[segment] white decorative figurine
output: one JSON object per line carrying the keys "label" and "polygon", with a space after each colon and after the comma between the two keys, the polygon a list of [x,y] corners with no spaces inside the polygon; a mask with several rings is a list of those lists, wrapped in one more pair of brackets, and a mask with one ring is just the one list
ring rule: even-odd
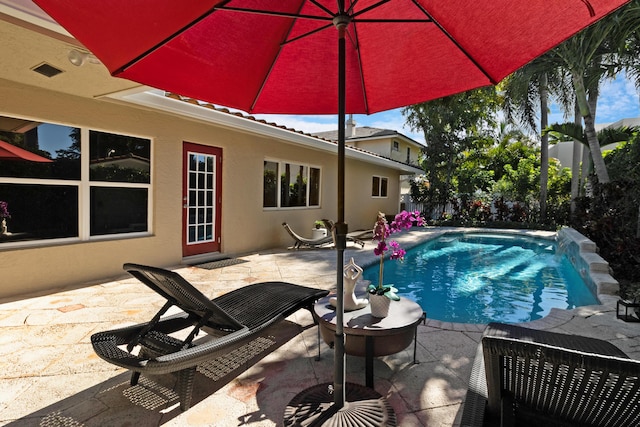
{"label": "white decorative figurine", "polygon": [[[343,283],[344,289],[344,311],[352,311],[366,307],[368,304],[368,299],[364,298],[357,298],[354,291],[357,282],[363,271],[363,269],[355,263],[353,258],[351,258],[349,263],[344,266],[343,271],[343,275],[344,279]],[[337,304],[337,297],[330,297],[330,304],[335,307]]]}

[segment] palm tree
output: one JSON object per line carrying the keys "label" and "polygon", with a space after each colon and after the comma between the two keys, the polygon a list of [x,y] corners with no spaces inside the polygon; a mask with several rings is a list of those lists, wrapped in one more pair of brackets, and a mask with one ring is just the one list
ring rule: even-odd
{"label": "palm tree", "polygon": [[[568,88],[558,63],[554,63],[554,56],[544,55],[515,72],[504,81],[502,87],[505,97],[503,108],[508,120],[512,122],[521,122],[534,132],[538,134],[538,129],[545,129],[548,125],[548,106],[550,94],[557,97],[564,103],[568,96]],[[541,220],[545,221],[546,215],[549,159],[548,148],[548,137],[544,132],[541,136],[540,173],[540,212]],[[536,123],[536,112],[540,112],[540,124]]]}
{"label": "palm tree", "polygon": [[[640,25],[640,0],[634,0],[629,4],[611,15],[582,31],[555,48],[552,52],[561,62],[571,75],[574,88],[577,106],[584,122],[585,134],[598,181],[603,184],[609,183],[609,175],[603,159],[595,128],[595,107],[597,103],[599,82],[604,78],[611,77],[624,67],[623,56],[629,45],[629,41],[638,40],[637,32]],[[637,69],[637,49],[634,63]]]}

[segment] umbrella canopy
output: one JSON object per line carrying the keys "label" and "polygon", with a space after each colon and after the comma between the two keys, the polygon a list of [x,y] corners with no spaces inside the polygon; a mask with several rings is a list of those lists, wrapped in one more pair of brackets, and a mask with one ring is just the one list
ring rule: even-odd
{"label": "umbrella canopy", "polygon": [[338,102],[338,54],[333,19],[341,13],[349,17],[346,48],[346,112],[368,114],[421,102],[494,83],[627,1],[623,0],[350,0],[180,0],[130,1],[126,0],[76,1],[34,0],[39,5],[97,56],[114,75],[197,99],[253,113],[336,114]]}
{"label": "umbrella canopy", "polygon": [[2,140],[0,140],[0,160],[20,160],[44,163],[48,162],[52,162],[52,160],[46,158],[29,151],[28,151]]}
{"label": "umbrella canopy", "polygon": [[254,113],[317,114],[338,114],[338,148],[337,293],[335,355],[335,408],[341,409],[345,403],[342,269],[347,229],[344,219],[345,113],[371,113],[422,102],[496,83],[515,70],[628,1],[624,0],[225,0],[100,0],[33,0],[97,56],[114,75],[201,100]]}

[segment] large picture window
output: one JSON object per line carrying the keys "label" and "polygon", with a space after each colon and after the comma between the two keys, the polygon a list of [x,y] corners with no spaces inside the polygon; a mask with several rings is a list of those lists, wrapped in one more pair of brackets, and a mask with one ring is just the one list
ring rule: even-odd
{"label": "large picture window", "polygon": [[149,194],[151,187],[151,140],[10,117],[0,117],[0,201],[6,202],[6,208],[10,216],[5,219],[8,232],[0,236],[0,246],[7,243],[70,238],[90,241],[91,237],[149,232]]}
{"label": "large picture window", "polygon": [[269,160],[265,160],[263,172],[263,207],[270,208],[316,207],[320,205],[320,181],[321,177],[320,168],[302,164]]}

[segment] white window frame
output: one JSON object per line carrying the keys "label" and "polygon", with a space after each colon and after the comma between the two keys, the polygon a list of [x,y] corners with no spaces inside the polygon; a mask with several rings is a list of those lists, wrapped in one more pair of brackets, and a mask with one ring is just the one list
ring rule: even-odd
{"label": "white window frame", "polygon": [[[289,210],[312,209],[319,209],[322,204],[322,167],[318,165],[298,161],[269,158],[263,158],[264,162],[269,162],[276,163],[278,166],[276,184],[276,198],[277,202],[275,207],[265,207],[263,202],[263,210],[267,211],[272,210]],[[280,176],[285,167],[286,164],[293,165],[302,166],[306,168],[307,172],[306,180],[307,180],[305,201],[306,199],[306,206],[281,206],[282,202],[281,197],[281,183]],[[310,197],[310,186],[309,184],[311,168],[318,169],[320,173],[319,179],[318,200],[318,205],[309,205]],[[264,180],[262,184],[264,190]]]}
{"label": "white window frame", "polygon": [[[151,144],[149,164],[153,166],[154,156],[154,139],[148,136],[127,133],[90,127],[84,127],[37,118],[16,116],[10,113],[0,112],[1,116],[34,121],[53,125],[80,128],[81,164],[81,171],[79,180],[44,179],[36,178],[0,177],[0,184],[13,184],[55,186],[78,186],[78,236],[61,238],[32,240],[12,242],[5,242],[0,245],[0,249],[5,249],[27,247],[40,247],[88,241],[119,240],[153,235],[154,213],[153,206],[154,202],[153,193],[154,168],[151,166],[149,183],[139,183],[90,181],[90,166],[89,131],[95,131],[148,139]],[[147,230],[142,232],[109,234],[94,236],[90,236],[90,195],[91,187],[134,188],[147,188]]]}
{"label": "white window frame", "polygon": [[[389,188],[389,178],[387,177],[377,175],[373,175],[371,183],[372,183],[371,187],[372,191],[371,197],[374,198],[388,198]],[[373,194],[373,187],[374,181],[377,177],[378,181],[378,193],[377,195]],[[382,182],[386,182],[386,194],[382,196],[382,189],[383,187]]]}

